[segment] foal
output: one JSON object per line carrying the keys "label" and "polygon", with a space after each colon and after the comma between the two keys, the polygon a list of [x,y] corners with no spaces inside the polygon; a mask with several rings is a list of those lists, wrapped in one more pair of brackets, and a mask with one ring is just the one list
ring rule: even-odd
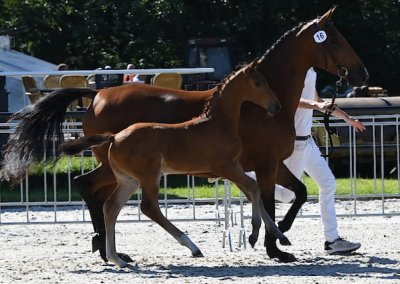
{"label": "foal", "polygon": [[118,184],[114,192],[105,203],[103,208],[106,228],[106,251],[107,259],[121,267],[127,266],[126,262],[117,255],[115,245],[115,225],[118,214],[133,192],[142,187],[143,200],[140,208],[144,213],[170,233],[177,241],[191,250],[193,256],[202,256],[201,251],[188,237],[163,216],[158,205],[159,182],[161,173],[176,173],[194,174],[209,173],[226,178],[237,184],[239,188],[250,196],[253,204],[253,213],[261,216],[267,225],[270,233],[279,238],[282,245],[290,245],[289,241],[279,230],[266,211],[261,202],[259,189],[256,182],[244,174],[239,158],[241,147],[241,143],[238,133],[238,126],[242,101],[250,101],[266,109],[269,104],[278,104],[277,99],[262,74],[257,71],[257,62],[255,61],[250,65],[245,67],[226,78],[206,104],[204,111],[202,115],[189,121],[177,124],[137,123],[130,126],[114,135],[94,135],[64,144],[63,152],[70,155],[78,152],[90,146],[111,142],[109,150],[109,162]]}

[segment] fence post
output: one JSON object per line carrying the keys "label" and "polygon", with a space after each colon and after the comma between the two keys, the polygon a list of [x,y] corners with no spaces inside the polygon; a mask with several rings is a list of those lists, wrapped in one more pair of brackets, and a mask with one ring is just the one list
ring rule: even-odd
{"label": "fence post", "polygon": [[[4,76],[0,76],[0,113],[3,112],[8,112],[8,93],[5,88],[6,81],[6,77]],[[4,144],[7,142],[9,134],[0,134],[0,149],[2,149]],[[0,118],[0,123],[5,122],[6,118]]]}

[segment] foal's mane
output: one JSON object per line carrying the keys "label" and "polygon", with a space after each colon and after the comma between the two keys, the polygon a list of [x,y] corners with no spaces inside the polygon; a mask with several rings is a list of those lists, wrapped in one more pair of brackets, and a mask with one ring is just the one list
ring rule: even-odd
{"label": "foal's mane", "polygon": [[245,67],[238,70],[234,70],[230,73],[217,85],[217,89],[214,91],[213,95],[207,98],[205,102],[202,114],[199,116],[207,118],[211,118],[212,114],[212,111],[218,99],[221,95],[223,91],[230,81],[231,82],[240,72],[244,72]]}

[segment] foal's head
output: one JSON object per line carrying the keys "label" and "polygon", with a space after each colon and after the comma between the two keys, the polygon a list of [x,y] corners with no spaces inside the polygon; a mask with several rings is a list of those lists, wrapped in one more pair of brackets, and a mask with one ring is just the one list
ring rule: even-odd
{"label": "foal's head", "polygon": [[268,116],[274,116],[280,111],[281,105],[275,94],[271,89],[265,77],[257,70],[258,66],[258,60],[252,61],[252,63],[229,75],[218,85],[217,89],[211,97],[206,100],[203,115],[207,117],[211,117],[215,106],[220,102],[222,97],[230,98],[228,100],[232,102],[233,97],[236,105],[244,101],[248,101],[258,105],[265,109],[267,112]]}
{"label": "foal's head", "polygon": [[242,72],[243,79],[240,85],[238,92],[242,92],[243,100],[252,102],[262,107],[267,110],[269,116],[273,116],[277,114],[281,109],[281,105],[279,101],[274,92],[273,92],[264,76],[258,70],[258,60],[256,59],[251,63],[238,71],[236,76],[239,76],[241,71]]}

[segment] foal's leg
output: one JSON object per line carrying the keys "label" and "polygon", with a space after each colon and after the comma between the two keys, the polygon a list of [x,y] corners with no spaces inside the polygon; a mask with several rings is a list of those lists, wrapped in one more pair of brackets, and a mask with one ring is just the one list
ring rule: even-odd
{"label": "foal's leg", "polygon": [[279,239],[282,245],[290,245],[289,241],[276,226],[274,222],[269,215],[265,209],[260,196],[260,191],[256,181],[245,174],[240,164],[232,162],[227,162],[218,166],[213,165],[213,172],[222,176],[228,179],[237,184],[238,187],[243,191],[249,192],[252,197],[253,215],[259,213],[266,226],[268,231]]}
{"label": "foal's leg", "polygon": [[191,250],[192,256],[197,257],[203,257],[203,255],[199,248],[191,241],[187,235],[186,235],[170,222],[162,213],[160,209],[158,200],[159,188],[159,179],[155,179],[154,181],[144,182],[141,179],[142,192],[142,196],[141,209],[143,213],[163,228],[177,240],[181,245],[185,246]]}
{"label": "foal's leg", "polygon": [[123,206],[125,205],[132,193],[136,191],[139,187],[139,183],[134,179],[128,179],[121,181],[119,179],[118,184],[115,190],[110,197],[104,204],[104,209],[103,207],[106,232],[106,250],[107,258],[110,262],[114,263],[120,267],[125,267],[129,264],[127,262],[120,258],[116,251],[115,238],[115,226],[118,215]]}
{"label": "foal's leg", "polygon": [[107,261],[105,254],[105,233],[103,209],[104,200],[107,200],[116,187],[115,179],[109,167],[102,164],[95,169],[82,175],[76,177],[74,181],[79,191],[89,210],[94,230],[96,234],[92,240],[92,253],[100,249],[100,254],[104,261]]}
{"label": "foal's leg", "polygon": [[[99,250],[101,258],[107,263],[106,250],[106,240],[103,207],[104,203],[109,197],[115,189],[117,185],[116,180],[109,165],[108,156],[108,152],[109,144],[106,145],[92,147],[93,152],[100,164],[98,167],[91,171],[82,175],[75,177],[74,182],[78,189],[89,210],[93,227],[96,234],[92,239],[92,252]],[[127,254],[118,254],[126,261],[133,261]]]}

